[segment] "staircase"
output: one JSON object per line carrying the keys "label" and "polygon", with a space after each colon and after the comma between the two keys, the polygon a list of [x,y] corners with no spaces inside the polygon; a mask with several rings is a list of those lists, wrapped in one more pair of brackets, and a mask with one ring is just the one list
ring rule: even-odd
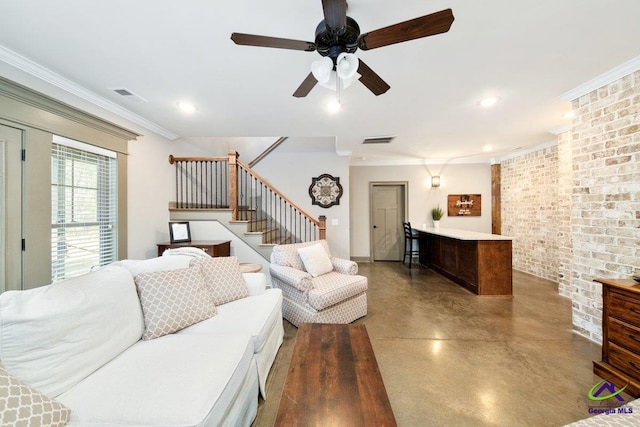
{"label": "staircase", "polygon": [[296,243],[326,238],[326,219],[323,215],[316,219],[303,210],[245,164],[238,160],[238,152],[230,151],[227,157],[191,157],[179,158],[169,155],[169,162],[175,166],[175,201],[169,203],[170,217],[172,221],[207,220],[218,221],[265,258],[269,259],[272,247],[276,244]]}

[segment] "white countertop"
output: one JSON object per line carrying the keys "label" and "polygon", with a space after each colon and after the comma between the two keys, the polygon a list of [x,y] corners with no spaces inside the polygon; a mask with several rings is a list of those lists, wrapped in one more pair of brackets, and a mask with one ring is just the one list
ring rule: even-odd
{"label": "white countertop", "polygon": [[440,228],[427,227],[425,228],[412,228],[417,231],[462,240],[502,240],[513,240],[511,237],[500,235],[463,230],[438,227]]}

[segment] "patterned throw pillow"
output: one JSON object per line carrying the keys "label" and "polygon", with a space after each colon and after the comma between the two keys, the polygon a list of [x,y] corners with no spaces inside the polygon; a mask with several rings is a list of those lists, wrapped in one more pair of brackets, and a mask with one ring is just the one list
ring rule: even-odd
{"label": "patterned throw pillow", "polygon": [[40,393],[9,374],[3,366],[0,366],[0,425],[8,427],[27,426],[60,427],[66,424],[72,411],[60,403]]}
{"label": "patterned throw pillow", "polygon": [[248,297],[248,293],[246,287],[245,282],[239,268],[239,263],[237,257],[215,257],[206,259],[199,259],[192,261],[191,265],[199,267],[201,269],[203,277],[215,304],[220,305],[243,298]]}
{"label": "patterned throw pillow", "polygon": [[157,338],[180,330],[213,316],[217,314],[217,310],[207,290],[200,272],[198,268],[183,269],[141,274],[135,277],[135,281],[143,310],[145,329],[142,339],[147,340]]}

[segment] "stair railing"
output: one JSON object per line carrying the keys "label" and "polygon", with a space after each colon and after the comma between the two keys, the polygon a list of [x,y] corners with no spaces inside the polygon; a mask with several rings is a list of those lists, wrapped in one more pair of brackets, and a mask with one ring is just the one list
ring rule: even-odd
{"label": "stair railing", "polygon": [[225,208],[229,206],[229,158],[199,157],[177,158],[170,154],[169,163],[175,165],[175,208],[182,209],[208,209]]}
{"label": "stair railing", "polygon": [[265,242],[280,243],[295,243],[326,238],[326,216],[320,216],[317,220],[289,199],[266,180],[245,164],[238,160],[238,152],[230,151],[227,158],[191,157],[179,158],[169,155],[169,163],[175,164],[176,178],[176,196],[175,209],[212,209],[227,208],[232,211],[232,220],[248,221],[249,230],[266,232]]}

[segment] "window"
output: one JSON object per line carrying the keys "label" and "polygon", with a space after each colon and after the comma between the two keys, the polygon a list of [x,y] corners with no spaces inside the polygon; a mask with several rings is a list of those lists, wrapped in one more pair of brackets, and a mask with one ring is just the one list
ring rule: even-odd
{"label": "window", "polygon": [[51,233],[52,253],[52,281],[83,274],[98,266],[102,266],[116,260],[117,256],[117,166],[116,153],[72,140],[54,135],[52,147],[51,171],[52,225]]}

